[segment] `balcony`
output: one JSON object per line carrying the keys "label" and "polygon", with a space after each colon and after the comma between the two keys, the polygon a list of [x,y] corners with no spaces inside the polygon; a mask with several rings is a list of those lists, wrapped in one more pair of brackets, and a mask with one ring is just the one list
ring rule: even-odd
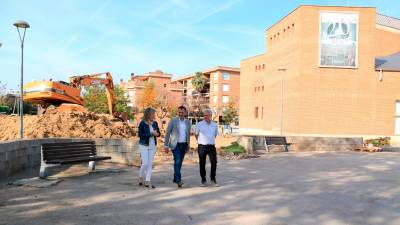
{"label": "balcony", "polygon": [[170,85],[170,89],[174,89],[177,90],[175,89],[182,90],[184,89],[184,86],[181,84],[175,83],[171,83]]}

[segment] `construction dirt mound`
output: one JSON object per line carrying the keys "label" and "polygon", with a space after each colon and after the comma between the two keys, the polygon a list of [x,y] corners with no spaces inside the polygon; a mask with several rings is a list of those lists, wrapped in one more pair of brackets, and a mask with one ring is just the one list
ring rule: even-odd
{"label": "construction dirt mound", "polygon": [[[108,115],[102,114],[97,114],[89,112],[79,112],[75,111],[65,112],[60,112],[55,109],[51,110],[47,110],[45,114],[38,116],[24,116],[24,137],[32,139],[35,138],[63,137],[67,138],[71,137],[78,138],[132,138],[134,134],[133,128],[126,123],[115,119]],[[17,139],[19,136],[19,117],[17,116],[0,115],[0,141],[4,141]]]}

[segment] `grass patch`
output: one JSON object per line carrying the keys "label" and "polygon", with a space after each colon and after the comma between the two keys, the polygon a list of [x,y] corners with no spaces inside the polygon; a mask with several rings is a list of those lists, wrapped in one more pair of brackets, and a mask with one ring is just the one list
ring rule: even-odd
{"label": "grass patch", "polygon": [[230,152],[236,154],[244,154],[246,152],[244,147],[242,146],[237,142],[232,142],[231,145],[224,147],[223,148],[224,152],[226,153]]}

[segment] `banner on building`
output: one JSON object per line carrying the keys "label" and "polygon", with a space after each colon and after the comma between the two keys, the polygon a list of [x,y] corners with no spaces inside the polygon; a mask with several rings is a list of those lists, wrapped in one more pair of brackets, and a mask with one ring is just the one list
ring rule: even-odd
{"label": "banner on building", "polygon": [[322,67],[344,67],[353,68],[357,67],[358,55],[358,13],[342,12],[320,12],[320,32],[319,65]]}

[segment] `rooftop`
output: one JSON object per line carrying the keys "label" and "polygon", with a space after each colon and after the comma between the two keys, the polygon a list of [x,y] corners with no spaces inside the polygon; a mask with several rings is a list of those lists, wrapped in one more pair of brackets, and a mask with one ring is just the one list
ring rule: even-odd
{"label": "rooftop", "polygon": [[376,17],[376,24],[385,26],[400,30],[400,19],[384,15],[380,14],[377,14]]}
{"label": "rooftop", "polygon": [[[221,66],[216,66],[214,67],[202,70],[201,72],[207,74],[216,71],[223,71],[236,72],[240,72],[240,68],[235,67]],[[174,81],[184,80],[192,78],[194,75],[195,74],[191,74],[187,75],[181,76],[173,80]]]}
{"label": "rooftop", "polygon": [[[386,26],[397,29],[400,29],[400,19],[392,17],[377,13],[376,16],[376,24]],[[352,6],[342,6],[326,5],[328,6],[320,5],[300,5],[297,7],[285,16],[283,17],[275,23],[265,29],[268,30],[273,27],[281,21],[283,20],[291,14],[299,9],[303,7],[324,7],[328,8],[331,7],[350,8],[374,8],[376,7],[372,7]]]}

